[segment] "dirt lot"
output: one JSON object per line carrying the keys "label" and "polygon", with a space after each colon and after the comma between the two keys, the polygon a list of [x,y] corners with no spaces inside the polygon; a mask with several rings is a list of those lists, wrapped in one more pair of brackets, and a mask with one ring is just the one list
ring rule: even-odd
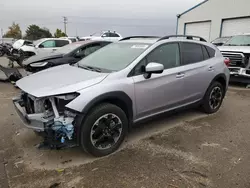
{"label": "dirt lot", "polygon": [[21,122],[15,113],[11,99],[19,91],[7,83],[0,83],[0,162],[0,187],[31,188],[67,187],[71,188],[86,187],[137,187],[141,188],[154,187],[184,188],[189,187],[207,187],[234,188],[239,187],[243,188],[250,187],[250,181],[249,177],[250,171],[250,129],[249,125],[250,95],[250,90],[230,88],[228,92],[222,108],[217,114],[208,116],[197,111],[191,110],[172,115],[166,114],[149,122],[138,125],[128,137],[125,143],[119,151],[112,155],[102,158],[94,158],[87,155],[79,148],[55,151],[49,150],[38,150],[35,146],[40,140],[33,132],[23,127]]}

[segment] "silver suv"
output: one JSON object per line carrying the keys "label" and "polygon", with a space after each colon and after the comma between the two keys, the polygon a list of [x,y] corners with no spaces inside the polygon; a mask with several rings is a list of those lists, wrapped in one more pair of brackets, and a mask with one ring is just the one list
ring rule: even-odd
{"label": "silver suv", "polygon": [[64,65],[52,68],[29,76],[19,80],[16,84],[22,91],[21,95],[13,100],[18,113],[27,127],[46,137],[43,144],[52,147],[64,147],[74,143],[81,146],[84,150],[93,155],[98,156],[108,155],[118,149],[133,124],[139,121],[161,113],[196,104],[201,107],[207,113],[215,113],[220,107],[228,87],[229,71],[219,50],[201,38],[197,38],[190,36],[168,36],[161,38],[140,36],[125,38],[118,42],[108,45],[92,54],[74,65]]}

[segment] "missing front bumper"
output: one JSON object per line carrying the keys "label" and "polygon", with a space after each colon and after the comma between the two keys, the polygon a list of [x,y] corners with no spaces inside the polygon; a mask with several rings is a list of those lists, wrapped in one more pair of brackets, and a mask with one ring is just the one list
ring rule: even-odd
{"label": "missing front bumper", "polygon": [[[22,97],[18,97],[13,99],[13,103],[15,107],[15,109],[18,115],[21,119],[24,125],[28,128],[32,129],[36,131],[44,131],[47,125],[51,124],[52,121],[53,123],[53,113],[48,113],[45,115],[44,113],[28,114],[27,114],[25,109],[23,106],[23,100],[20,98]],[[43,117],[47,116],[46,117],[46,118]]]}

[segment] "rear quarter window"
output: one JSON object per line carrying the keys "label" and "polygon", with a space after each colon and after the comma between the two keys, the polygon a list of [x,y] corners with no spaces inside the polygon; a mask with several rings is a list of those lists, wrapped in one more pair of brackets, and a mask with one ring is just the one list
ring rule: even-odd
{"label": "rear quarter window", "polygon": [[68,40],[67,40],[56,40],[56,47],[62,47],[70,43],[69,42]]}
{"label": "rear quarter window", "polygon": [[213,48],[206,46],[207,51],[210,57],[211,58],[215,56],[215,50]]}

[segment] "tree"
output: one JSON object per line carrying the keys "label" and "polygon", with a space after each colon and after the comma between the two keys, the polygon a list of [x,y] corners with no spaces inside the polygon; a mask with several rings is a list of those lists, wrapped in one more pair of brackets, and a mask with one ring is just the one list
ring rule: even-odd
{"label": "tree", "polygon": [[52,36],[52,35],[49,30],[50,29],[45,28],[41,28],[38,26],[34,24],[33,25],[29,25],[26,31],[26,33],[25,38],[31,40],[36,40],[42,38],[51,38]]}
{"label": "tree", "polygon": [[56,29],[56,32],[54,33],[54,37],[58,38],[63,37],[67,37],[67,36],[64,32],[63,33],[61,29]]}
{"label": "tree", "polygon": [[18,39],[22,38],[22,34],[19,24],[16,24],[14,21],[12,24],[8,29],[9,29],[5,35],[2,37],[9,38],[13,38]]}

